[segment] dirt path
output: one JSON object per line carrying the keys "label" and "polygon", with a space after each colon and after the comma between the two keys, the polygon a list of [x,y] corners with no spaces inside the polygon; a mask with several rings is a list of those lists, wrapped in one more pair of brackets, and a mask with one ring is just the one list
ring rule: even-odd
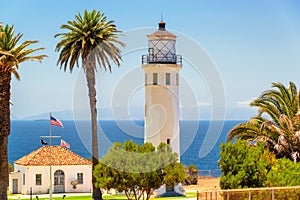
{"label": "dirt path", "polygon": [[210,190],[215,190],[220,189],[219,184],[220,178],[198,178],[198,183],[199,184],[195,185],[184,186],[185,191],[186,190],[195,190],[199,191]]}

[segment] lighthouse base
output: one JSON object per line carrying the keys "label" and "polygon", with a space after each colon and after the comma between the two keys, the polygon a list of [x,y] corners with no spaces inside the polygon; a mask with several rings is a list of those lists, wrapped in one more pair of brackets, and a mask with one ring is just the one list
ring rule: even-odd
{"label": "lighthouse base", "polygon": [[181,196],[185,196],[185,191],[181,183],[177,184],[179,185],[173,186],[175,187],[170,190],[171,189],[167,189],[165,184],[163,185],[159,188],[154,191],[154,196],[157,197],[168,197]]}

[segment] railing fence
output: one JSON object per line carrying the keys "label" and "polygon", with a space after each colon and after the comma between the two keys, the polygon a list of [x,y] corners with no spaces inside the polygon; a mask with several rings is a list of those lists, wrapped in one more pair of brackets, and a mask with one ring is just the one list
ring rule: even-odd
{"label": "railing fence", "polygon": [[239,189],[223,190],[199,191],[197,193],[197,200],[262,200],[260,199],[267,200],[300,200],[300,186],[296,186],[294,187],[283,187],[261,188]]}
{"label": "railing fence", "polygon": [[222,174],[220,169],[215,169],[217,170],[198,170],[198,174],[200,178],[203,177],[212,177],[214,178],[221,177]]}

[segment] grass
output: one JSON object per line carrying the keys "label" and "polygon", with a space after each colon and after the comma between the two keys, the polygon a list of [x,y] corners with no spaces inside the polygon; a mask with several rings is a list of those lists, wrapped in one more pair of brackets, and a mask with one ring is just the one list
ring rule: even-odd
{"label": "grass", "polygon": [[[65,200],[91,200],[91,196],[69,196],[68,198],[68,196],[63,199]],[[18,196],[16,196],[12,198],[11,199],[11,195],[8,199],[9,200],[18,200]],[[60,200],[63,198],[61,197],[54,197],[51,199],[56,200]],[[39,198],[39,200],[49,200],[49,197],[45,197],[47,198]],[[32,200],[36,200],[36,195],[33,195]],[[31,200],[28,198],[21,198],[21,200]]]}
{"label": "grass", "polygon": [[[72,199],[77,200],[91,200],[91,196],[72,196],[68,197],[65,197],[65,200],[74,200]],[[8,200],[18,200],[17,196],[13,198],[9,197],[8,196]],[[63,198],[61,197],[54,197],[51,199],[56,200],[60,200]],[[49,197],[45,198],[39,198],[39,200],[49,200]],[[32,198],[32,200],[36,200],[35,196],[37,195],[33,195]],[[21,200],[29,200],[31,199],[25,198],[21,198]]]}
{"label": "grass", "polygon": [[[178,199],[194,198],[196,198],[196,192],[186,192],[186,196],[184,197],[168,197],[154,198],[150,198],[150,200],[163,200]],[[116,200],[114,199],[118,200],[120,199],[124,200],[128,200],[127,199],[125,195],[106,195],[102,197],[104,198],[102,199]]]}
{"label": "grass", "polygon": [[[196,192],[186,192],[186,196],[184,197],[171,197],[155,198],[151,198],[152,200],[156,199],[157,200],[163,200],[178,199],[195,198],[196,196]],[[123,195],[103,195],[103,199],[112,200],[127,200],[126,195],[121,194]],[[91,196],[67,196],[63,199],[68,200],[91,200]],[[11,195],[13,196],[9,196],[8,200],[13,200],[18,199],[18,195]],[[61,197],[53,197],[53,200],[60,200],[63,198]],[[49,200],[48,196],[47,198],[39,198],[39,200]],[[23,198],[20,200],[30,200],[27,198]],[[36,200],[35,196],[34,194],[32,200]]]}

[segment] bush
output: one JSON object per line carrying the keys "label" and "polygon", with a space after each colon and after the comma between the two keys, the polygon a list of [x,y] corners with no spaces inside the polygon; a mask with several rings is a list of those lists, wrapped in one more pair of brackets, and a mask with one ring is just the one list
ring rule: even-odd
{"label": "bush", "polygon": [[12,164],[10,163],[8,163],[8,170],[9,172],[13,172],[14,170],[14,168]]}
{"label": "bush", "polygon": [[282,158],[275,161],[274,164],[269,172],[267,176],[267,186],[271,187],[275,187],[280,186],[280,187],[289,186],[299,186],[300,184],[300,163],[295,163],[290,160],[286,158]]}
{"label": "bush", "polygon": [[256,145],[250,145],[245,141],[241,140],[237,140],[235,144],[231,142],[227,144],[223,143],[221,145],[220,160],[220,164],[222,175],[220,181],[220,187],[223,189],[235,189],[240,188],[261,187],[266,186],[267,175],[272,166],[272,164],[275,160],[275,156],[268,151],[264,148],[263,144],[259,143]]}
{"label": "bush", "polygon": [[198,179],[198,171],[197,167],[193,164],[190,165],[185,167],[185,169],[187,177],[184,182],[185,185],[197,185]]}

